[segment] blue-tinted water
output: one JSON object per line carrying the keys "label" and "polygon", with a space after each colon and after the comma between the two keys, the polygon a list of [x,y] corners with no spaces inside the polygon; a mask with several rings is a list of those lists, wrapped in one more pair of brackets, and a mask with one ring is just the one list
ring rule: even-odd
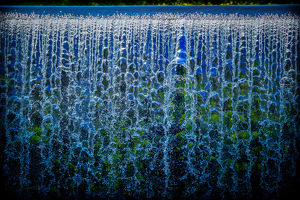
{"label": "blue-tinted water", "polygon": [[[185,7],[10,7],[12,13],[0,13],[1,121],[1,163],[4,191],[26,199],[39,199],[74,198],[79,199],[170,198],[213,199],[270,199],[283,198],[297,187],[297,165],[299,158],[299,93],[300,89],[299,16],[286,11],[293,11],[291,6],[208,6]],[[254,14],[254,10],[264,12],[259,15]],[[122,14],[111,16],[117,11]],[[239,15],[222,15],[231,13]]]}
{"label": "blue-tinted water", "polygon": [[57,15],[66,14],[72,14],[76,16],[89,16],[87,15],[96,16],[105,16],[117,14],[140,15],[152,15],[160,13],[185,14],[196,14],[194,13],[203,14],[236,14],[256,16],[266,14],[276,14],[280,15],[285,14],[295,14],[299,13],[300,5],[269,5],[237,6],[239,5],[233,6],[217,6],[211,5],[213,6],[103,6],[37,6],[4,6],[0,7],[0,11],[5,12],[16,12],[25,14],[30,14],[33,12],[36,14],[53,14]]}

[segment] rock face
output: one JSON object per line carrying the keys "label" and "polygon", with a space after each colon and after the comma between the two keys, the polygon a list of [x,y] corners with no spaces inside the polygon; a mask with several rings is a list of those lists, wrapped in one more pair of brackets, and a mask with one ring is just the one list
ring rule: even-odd
{"label": "rock face", "polygon": [[262,15],[257,17],[210,15],[179,15],[135,16],[119,15],[108,17],[85,17],[9,14],[2,14],[0,24],[1,37],[0,48],[1,83],[1,120],[4,132],[1,136],[1,164],[6,192],[12,192],[24,198],[131,198],[198,198],[202,199],[231,198],[259,199],[280,197],[295,183],[299,144],[299,16]]}

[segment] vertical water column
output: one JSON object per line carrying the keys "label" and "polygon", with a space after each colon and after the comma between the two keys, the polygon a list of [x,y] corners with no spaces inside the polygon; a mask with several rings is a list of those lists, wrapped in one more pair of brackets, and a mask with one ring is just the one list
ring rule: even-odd
{"label": "vertical water column", "polygon": [[[281,54],[280,79],[280,111],[281,135],[282,153],[283,157],[288,161],[284,163],[281,163],[280,168],[282,173],[281,177],[282,181],[286,181],[289,173],[290,175],[293,167],[294,170],[296,166],[296,160],[292,158],[296,158],[299,154],[299,147],[297,148],[296,142],[299,138],[299,123],[295,123],[299,117],[299,111],[297,112],[298,103],[296,103],[299,98],[299,30],[299,25],[292,26],[290,25],[294,23],[294,19],[288,19],[279,25],[282,32],[283,37],[280,38],[281,49],[280,54]],[[292,174],[295,175],[295,170]],[[288,159],[287,157],[291,158],[293,159]]]}
{"label": "vertical water column", "polygon": [[[203,20],[202,23],[194,23],[199,25],[195,29],[196,33],[198,33],[197,38],[196,48],[196,58],[195,81],[195,97],[196,103],[195,108],[197,113],[196,118],[198,137],[198,143],[196,147],[195,163],[197,167],[198,173],[198,177],[196,177],[199,185],[195,184],[195,189],[200,187],[205,188],[203,191],[206,190],[209,177],[209,172],[206,171],[208,166],[208,162],[204,158],[208,155],[209,147],[209,138],[208,131],[209,125],[207,121],[208,119],[208,110],[209,112],[208,99],[209,95],[205,88],[206,88],[208,82],[207,79],[207,52],[208,44],[206,39],[207,37],[208,24],[207,20]],[[208,195],[205,191],[202,195]]]}
{"label": "vertical water column", "polygon": [[[227,32],[229,28],[228,26],[226,27],[222,26],[219,21],[218,25],[216,42],[217,46],[215,51],[217,51],[217,65],[216,69],[217,73],[217,79],[215,82],[220,86],[215,89],[218,94],[219,100],[217,103],[217,109],[219,112],[219,122],[217,127],[219,134],[216,140],[217,142],[217,166],[218,170],[217,191],[225,187],[226,183],[224,179],[226,175],[227,167],[227,161],[229,158],[229,152],[228,146],[225,142],[221,143],[217,141],[224,141],[226,138],[227,129],[225,124],[225,118],[227,113],[228,107],[226,108],[225,104],[227,96],[224,92],[225,87],[227,86],[227,82],[225,78],[225,68],[227,63],[226,60],[227,49],[226,48],[228,43],[227,38],[229,34]],[[224,195],[225,191],[224,193],[219,195]]]}
{"label": "vertical water column", "polygon": [[185,137],[180,136],[180,134],[176,135],[175,134],[175,138],[180,141],[179,146],[180,150],[176,148],[177,151],[180,151],[180,158],[184,164],[182,166],[183,176],[179,179],[184,179],[183,184],[182,183],[184,189],[181,196],[187,196],[195,192],[195,188],[193,184],[189,184],[186,180],[197,180],[198,176],[197,162],[195,158],[197,154],[197,142],[198,138],[197,129],[197,120],[196,122],[197,111],[195,108],[196,103],[196,99],[195,86],[196,88],[195,75],[196,66],[195,59],[195,55],[196,47],[195,42],[197,27],[195,27],[196,23],[194,20],[185,20],[184,32],[186,44],[186,64],[187,68],[186,73],[186,80],[183,93],[184,97],[185,111],[184,115],[181,117],[183,122],[182,125],[184,128]]}
{"label": "vertical water column", "polygon": [[6,142],[3,151],[7,156],[2,158],[5,158],[4,166],[3,166],[6,173],[10,174],[6,181],[10,183],[10,188],[15,189],[17,193],[20,186],[17,177],[21,175],[22,165],[22,159],[19,155],[14,152],[18,151],[22,151],[23,149],[21,144],[23,135],[18,131],[23,128],[20,125],[22,112],[21,114],[20,111],[22,108],[22,99],[19,95],[21,94],[22,90],[21,84],[23,80],[20,80],[22,73],[22,69],[20,65],[19,59],[21,58],[18,50],[19,50],[21,44],[20,41],[20,33],[17,29],[18,25],[17,23],[11,22],[10,24],[12,27],[9,26],[9,23],[2,25],[3,31],[1,34],[2,38],[3,55],[2,60],[3,58],[2,67],[3,77],[1,77],[1,84],[3,93],[1,93],[3,106],[5,106],[3,110],[3,115],[4,121],[3,126],[4,131],[2,132],[4,141]]}
{"label": "vertical water column", "polygon": [[[268,30],[266,30],[268,35],[266,35],[265,44],[267,48],[265,51],[266,53],[265,65],[266,79],[265,81],[266,97],[263,97],[268,100],[266,105],[267,115],[267,123],[264,129],[266,133],[267,137],[266,142],[266,154],[269,156],[266,160],[265,165],[267,169],[267,173],[262,176],[263,183],[265,187],[267,187],[270,195],[276,196],[279,188],[278,187],[280,176],[279,164],[281,159],[280,152],[280,126],[277,122],[279,121],[279,109],[280,105],[275,96],[278,95],[279,89],[279,81],[275,75],[277,68],[277,56],[278,28],[279,30],[278,24],[272,23],[268,25]],[[266,180],[264,175],[268,176],[267,181]]]}
{"label": "vertical water column", "polygon": [[180,33],[180,37],[178,41],[178,50],[174,59],[168,66],[168,79],[167,83],[169,88],[169,93],[167,99],[170,99],[171,103],[169,112],[169,116],[170,121],[169,130],[167,138],[170,140],[169,155],[170,182],[170,185],[173,189],[173,196],[181,196],[182,190],[184,187],[184,182],[180,180],[186,172],[186,165],[183,159],[182,150],[182,144],[181,140],[185,139],[180,137],[182,137],[184,133],[184,126],[186,114],[186,100],[185,102],[186,94],[186,89],[187,75],[189,75],[190,70],[188,69],[187,62],[187,53],[186,42],[185,29],[183,25]]}
{"label": "vertical water column", "polygon": [[238,170],[238,187],[240,191],[246,195],[244,196],[249,196],[251,191],[250,186],[250,179],[249,174],[250,170],[249,155],[249,143],[251,139],[250,133],[251,127],[248,126],[250,121],[249,116],[249,109],[251,106],[249,98],[250,98],[251,92],[249,89],[250,85],[249,83],[251,76],[251,61],[248,56],[251,52],[251,48],[249,48],[250,43],[249,37],[251,36],[248,32],[250,26],[246,24],[242,24],[239,28],[239,40],[240,42],[238,48],[240,52],[238,64],[238,76],[239,80],[237,84],[237,87],[239,95],[237,105],[237,109],[238,125],[236,130],[238,138],[239,158],[237,161],[240,168],[241,162],[243,166],[243,170]]}

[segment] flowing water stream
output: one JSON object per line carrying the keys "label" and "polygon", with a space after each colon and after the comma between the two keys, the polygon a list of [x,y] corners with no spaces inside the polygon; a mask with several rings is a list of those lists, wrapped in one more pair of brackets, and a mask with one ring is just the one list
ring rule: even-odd
{"label": "flowing water stream", "polygon": [[35,197],[118,198],[134,197],[139,198],[153,198],[157,197],[172,198],[179,197],[209,199],[218,197],[269,198],[278,197],[284,188],[289,188],[289,181],[295,177],[299,146],[299,69],[299,17],[295,15],[264,15],[258,16],[178,14],[134,15],[118,15],[103,17],[88,16],[84,17],[9,13],[2,13],[0,24],[1,38],[0,49],[1,83],[1,118],[4,131],[1,135],[3,156],[2,165],[4,170],[6,190],[27,198]]}

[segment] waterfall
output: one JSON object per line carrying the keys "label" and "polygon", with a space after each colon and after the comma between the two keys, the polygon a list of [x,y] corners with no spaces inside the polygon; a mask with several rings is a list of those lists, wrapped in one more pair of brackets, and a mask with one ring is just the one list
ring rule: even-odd
{"label": "waterfall", "polygon": [[299,17],[295,15],[266,15],[256,16],[180,14],[133,15],[120,15],[96,17],[90,16],[85,17],[7,13],[2,13],[0,23],[1,109],[3,162],[6,190],[24,197],[127,198],[172,198],[177,197],[210,199],[217,198],[276,198],[289,186],[296,175],[296,167],[299,156],[299,48]]}

